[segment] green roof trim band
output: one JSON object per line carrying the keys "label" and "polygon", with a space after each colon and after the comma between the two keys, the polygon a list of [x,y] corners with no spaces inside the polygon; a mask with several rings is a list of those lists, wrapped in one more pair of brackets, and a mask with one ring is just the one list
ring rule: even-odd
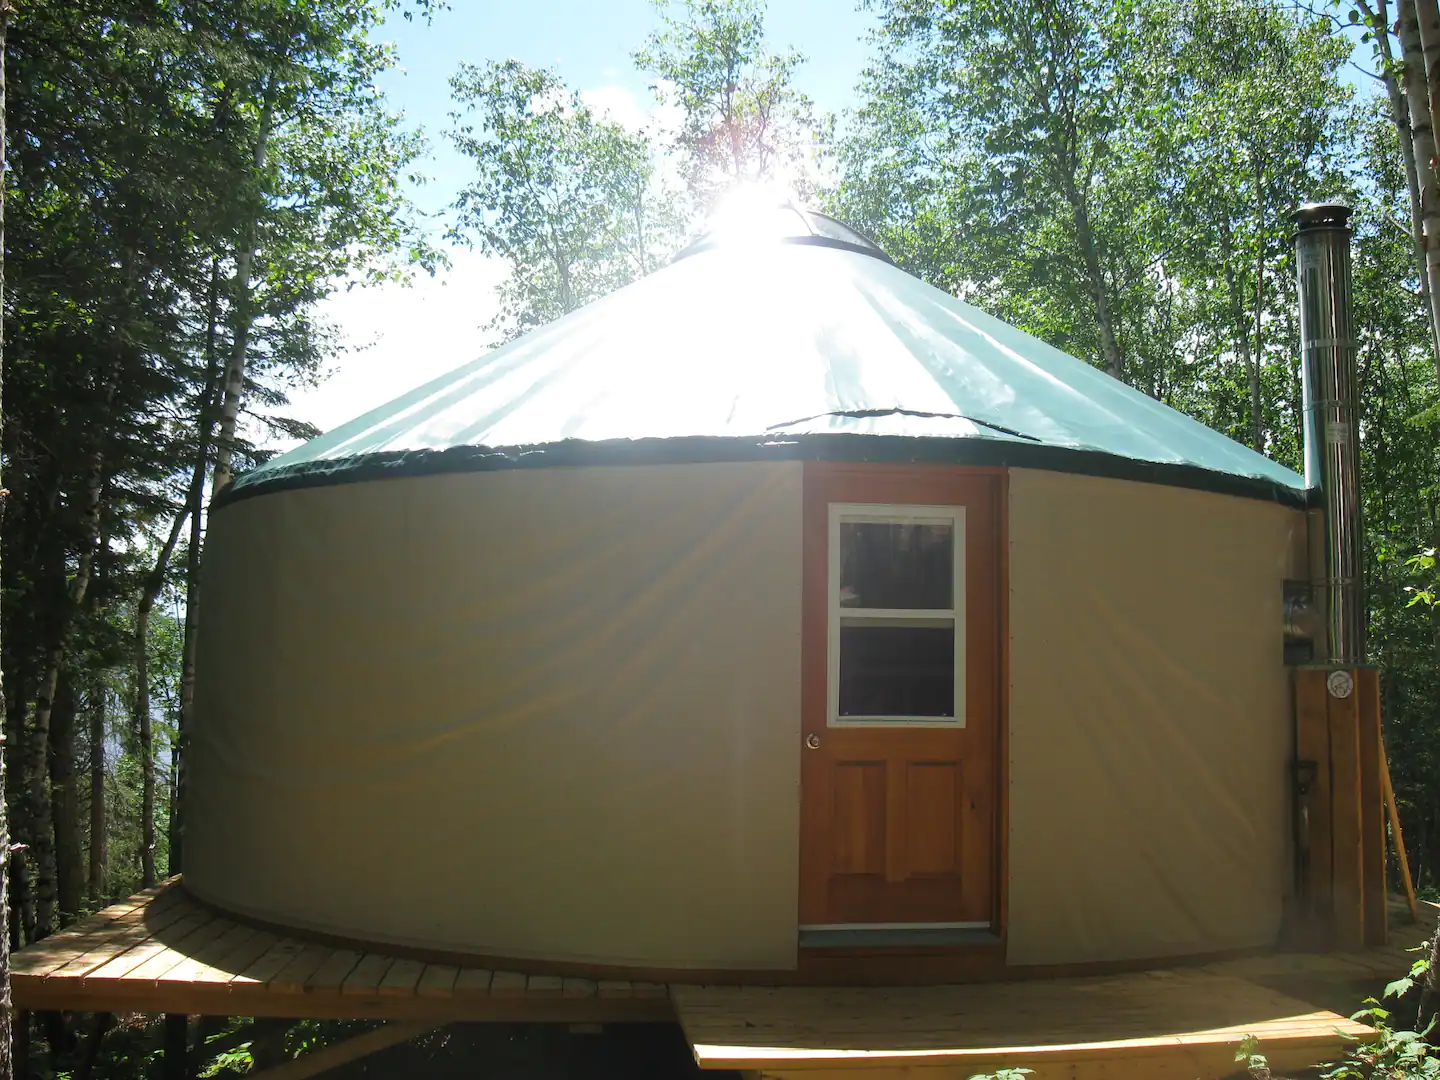
{"label": "green roof trim band", "polygon": [[776,437],[766,441],[704,438],[593,443],[574,441],[537,448],[456,447],[448,450],[369,455],[346,460],[326,469],[303,467],[269,473],[263,483],[227,487],[215,500],[215,508],[272,492],[431,475],[533,468],[798,460],[1017,467],[1151,483],[1268,501],[1303,510],[1314,503],[1310,493],[1265,480],[1220,473],[1193,466],[1149,463],[1107,454],[1000,440],[936,439],[856,435],[809,435],[791,439]]}

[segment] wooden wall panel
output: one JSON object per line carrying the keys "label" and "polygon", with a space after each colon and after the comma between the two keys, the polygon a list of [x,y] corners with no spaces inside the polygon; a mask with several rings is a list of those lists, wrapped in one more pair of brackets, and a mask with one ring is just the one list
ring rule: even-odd
{"label": "wooden wall panel", "polygon": [[1297,912],[1301,925],[1296,928],[1298,938],[1312,947],[1324,948],[1328,943],[1325,930],[1332,912],[1330,832],[1329,727],[1324,670],[1304,668],[1295,670],[1296,750],[1298,760],[1314,763],[1315,769],[1305,805],[1309,807],[1308,820],[1300,825],[1302,867]]}
{"label": "wooden wall panel", "polygon": [[1358,686],[1345,698],[1327,697],[1330,738],[1331,770],[1333,909],[1333,943],[1336,948],[1347,951],[1363,949],[1364,930],[1361,775],[1357,708]]}
{"label": "wooden wall panel", "polygon": [[1297,759],[1314,763],[1315,773],[1308,799],[1308,843],[1303,846],[1295,927],[1290,928],[1296,944],[1304,948],[1355,951],[1385,943],[1387,912],[1385,876],[1386,845],[1378,671],[1369,668],[1347,669],[1354,678],[1350,692],[1341,698],[1330,694],[1326,681],[1335,668],[1316,666],[1294,670]]}
{"label": "wooden wall panel", "polygon": [[1381,771],[1382,739],[1379,672],[1373,668],[1357,672],[1355,696],[1357,700],[1361,790],[1362,868],[1362,890],[1364,913],[1364,941],[1366,945],[1385,945],[1387,940],[1386,833],[1385,799]]}

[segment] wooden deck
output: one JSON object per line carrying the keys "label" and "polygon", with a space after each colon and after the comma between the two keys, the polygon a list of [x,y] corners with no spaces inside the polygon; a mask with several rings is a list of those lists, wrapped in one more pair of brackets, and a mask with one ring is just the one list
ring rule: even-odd
{"label": "wooden deck", "polygon": [[1236,1047],[1245,1036],[1254,1035],[1273,1066],[1289,1070],[1341,1057],[1349,1038],[1367,1037],[1369,1029],[1344,1017],[1238,978],[1193,969],[1109,977],[917,988],[836,989],[676,987],[676,1009],[702,1068],[740,1070],[759,1077],[822,1080],[841,1077],[922,1076],[930,1080],[959,1080],[1004,1068],[1027,1067],[1037,1079],[1126,1076],[1182,1080],[1233,1075]]}
{"label": "wooden deck", "polygon": [[1365,998],[1408,970],[1416,946],[1432,929],[1437,908],[1427,904],[1424,926],[1394,916],[1389,946],[1346,954],[1274,954],[1215,964],[1106,976],[895,988],[709,987],[579,979],[459,966],[331,946],[246,925],[200,906],[169,881],[13,955],[13,995],[19,1009],[409,1021],[436,1024],[471,1021],[602,1023],[679,1020],[702,1068],[735,1070],[772,1080],[886,1080],[903,1076],[945,1080],[1016,1066],[1032,1069],[1039,1080],[1132,1077],[1185,1080],[1234,1074],[1234,1048],[1252,1034],[1277,1068],[1294,1069],[1333,1059],[1370,1030],[1346,1018]]}
{"label": "wooden deck", "polygon": [[12,955],[12,994],[17,1008],[35,1011],[58,1010],[200,1014],[307,1019],[425,1020],[440,1023],[478,1021],[621,1022],[674,1020],[666,986],[651,983],[603,982],[423,962],[374,952],[359,952],[280,935],[233,921],[198,905],[170,881],[86,919]]}
{"label": "wooden deck", "polygon": [[737,1070],[756,1080],[956,1080],[1009,1067],[1033,1069],[1033,1080],[1193,1080],[1236,1075],[1235,1050],[1246,1036],[1254,1036],[1275,1069],[1300,1069],[1340,1057],[1352,1040],[1369,1038],[1373,1031],[1346,1018],[1410,968],[1416,948],[1434,927],[1435,905],[1424,905],[1428,923],[1410,923],[1401,906],[1392,908],[1390,945],[1351,954],[1273,954],[1220,963],[1109,976],[926,987],[842,988],[670,987],[677,1014],[702,1068]]}

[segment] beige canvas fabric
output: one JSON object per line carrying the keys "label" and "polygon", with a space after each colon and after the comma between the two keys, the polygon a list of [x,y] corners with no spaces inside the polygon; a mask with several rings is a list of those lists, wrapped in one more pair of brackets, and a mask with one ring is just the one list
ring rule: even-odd
{"label": "beige canvas fabric", "polygon": [[1282,663],[1282,580],[1303,573],[1303,514],[1263,502],[1158,486],[1014,469],[1010,478],[1010,753],[1008,961],[1020,965],[1171,956],[1269,944],[1276,938],[1286,884],[1291,717],[1287,670]]}
{"label": "beige canvas fabric", "polygon": [[[267,494],[217,511],[207,551],[196,726],[191,749],[186,881],[200,896],[243,914],[352,937],[514,957],[670,968],[788,969],[796,964],[802,466],[789,463],[522,470],[359,483]],[[1010,475],[1008,961],[1017,965],[1178,956],[1271,942],[1287,877],[1288,676],[1281,662],[1281,580],[1302,570],[1303,515],[1267,503],[1145,484],[1016,469]]]}
{"label": "beige canvas fabric", "polygon": [[191,746],[185,881],[200,896],[244,914],[347,936],[517,957],[663,967],[785,968],[795,964],[797,898],[801,465],[786,463],[529,470],[435,476],[287,491],[238,502],[215,513],[207,552],[196,725]]}

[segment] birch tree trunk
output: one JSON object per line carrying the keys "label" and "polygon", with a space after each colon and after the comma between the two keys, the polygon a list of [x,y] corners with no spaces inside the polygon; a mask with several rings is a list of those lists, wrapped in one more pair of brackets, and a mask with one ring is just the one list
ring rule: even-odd
{"label": "birch tree trunk", "polygon": [[1118,380],[1124,379],[1124,361],[1118,345],[1112,308],[1085,194],[1077,183],[1074,163],[1067,153],[1059,151],[1052,160],[1051,167],[1059,187],[1071,209],[1078,243],[1095,309],[1102,358],[1109,373]]}
{"label": "birch tree trunk", "polygon": [[[35,702],[30,751],[30,789],[36,938],[43,938],[55,929],[56,869],[53,822],[48,775],[49,728],[59,676],[68,651],[70,628],[87,595],[99,534],[100,507],[104,478],[104,449],[101,432],[88,463],[82,500],[77,563],[54,638],[47,650]],[[116,390],[113,375],[105,392],[105,406],[102,415],[107,415]]]}
{"label": "birch tree trunk", "polygon": [[[1425,56],[1421,40],[1416,0],[1400,0],[1398,25],[1403,66],[1402,82],[1407,108],[1417,180],[1425,262],[1425,279],[1432,301],[1432,313],[1440,301],[1440,192],[1435,169],[1435,137],[1427,90]],[[1436,353],[1437,373],[1440,373],[1440,351]],[[1439,319],[1432,314],[1432,328]]]}
{"label": "birch tree trunk", "polygon": [[[248,355],[248,343],[255,315],[254,309],[252,273],[257,240],[258,208],[252,207],[236,255],[232,348],[226,372],[220,411],[218,438],[211,492],[211,499],[231,480],[236,433],[244,389]],[[253,175],[257,184],[266,166],[269,142],[274,121],[274,106],[267,86],[265,103],[262,110],[253,156]]]}
{"label": "birch tree trunk", "polygon": [[1421,201],[1421,191],[1413,136],[1405,93],[1395,75],[1393,50],[1388,29],[1388,0],[1377,0],[1372,20],[1380,29],[1373,35],[1380,60],[1380,77],[1385,87],[1392,121],[1396,129],[1409,194],[1410,226],[1415,270],[1430,329],[1432,360],[1440,377],[1440,315],[1437,311],[1435,295],[1430,287],[1427,269]]}
{"label": "birch tree trunk", "polygon": [[108,844],[105,775],[105,735],[106,695],[103,677],[97,671],[91,674],[91,684],[86,707],[89,739],[89,777],[90,781],[88,894],[93,905],[101,906],[108,897]]}
{"label": "birch tree trunk", "polygon": [[1414,0],[1418,35],[1425,61],[1423,70],[1427,109],[1429,114],[1432,131],[1440,131],[1440,85],[1436,84],[1440,76],[1440,3],[1435,0]]}
{"label": "birch tree trunk", "polygon": [[1256,278],[1253,317],[1254,335],[1253,361],[1250,372],[1250,387],[1252,422],[1252,447],[1258,453],[1264,454],[1267,432],[1264,415],[1262,372],[1264,359],[1263,342],[1263,319],[1265,292],[1266,253],[1264,240],[1266,223],[1263,181],[1263,167],[1258,156],[1254,158],[1256,250]]}
{"label": "birch tree trunk", "polygon": [[141,850],[142,886],[148,888],[156,883],[155,757],[148,664],[148,623],[155,602],[163,586],[170,559],[176,547],[189,511],[188,505],[180,510],[150,572],[146,577],[137,603],[132,643],[135,686],[133,718],[134,728],[138,732],[142,771]]}
{"label": "birch tree trunk", "polygon": [[1087,209],[1078,201],[1073,204],[1076,227],[1095,309],[1102,354],[1108,373],[1118,380],[1124,380],[1124,361],[1119,349],[1108,291],[1100,263],[1098,250]]}

